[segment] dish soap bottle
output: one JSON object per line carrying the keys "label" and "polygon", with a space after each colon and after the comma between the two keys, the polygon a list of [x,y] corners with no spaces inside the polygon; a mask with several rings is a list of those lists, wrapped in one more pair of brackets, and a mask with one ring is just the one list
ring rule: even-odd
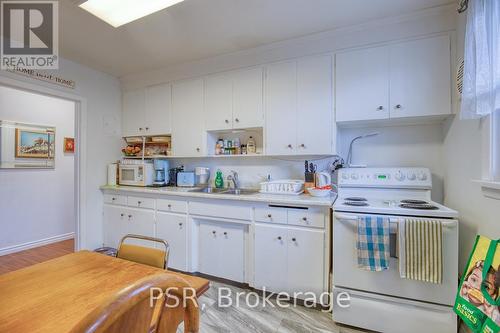
{"label": "dish soap bottle", "polygon": [[247,142],[247,154],[255,154],[256,152],[256,146],[255,141],[252,136],[250,136]]}
{"label": "dish soap bottle", "polygon": [[215,180],[215,187],[221,189],[219,188],[223,188],[224,184],[222,171],[219,169],[218,171],[217,169]]}

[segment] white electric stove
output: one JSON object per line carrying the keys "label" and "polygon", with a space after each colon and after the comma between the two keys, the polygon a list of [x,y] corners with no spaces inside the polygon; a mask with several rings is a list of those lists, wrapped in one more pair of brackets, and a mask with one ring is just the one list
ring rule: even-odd
{"label": "white electric stove", "polygon": [[[338,197],[334,205],[333,248],[333,284],[334,296],[346,292],[350,297],[349,307],[342,307],[334,301],[333,319],[338,322],[381,332],[394,333],[398,332],[413,333],[456,333],[456,318],[452,309],[457,289],[458,267],[458,216],[457,212],[431,200],[432,176],[428,168],[349,168],[339,170]],[[405,218],[424,220],[440,220],[443,225],[443,284],[434,284],[400,278],[397,248],[398,236],[398,223]],[[391,232],[391,256],[388,270],[381,272],[371,272],[360,270],[357,266],[356,236],[358,220],[367,215],[389,217]]]}

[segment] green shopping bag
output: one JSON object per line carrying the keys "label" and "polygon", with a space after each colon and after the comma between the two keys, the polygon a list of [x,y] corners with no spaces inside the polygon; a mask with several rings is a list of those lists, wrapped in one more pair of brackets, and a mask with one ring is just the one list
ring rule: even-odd
{"label": "green shopping bag", "polygon": [[499,246],[500,240],[491,240],[482,236],[477,236],[476,241],[465,271],[462,277],[456,299],[454,310],[457,314],[468,326],[475,333],[500,333],[500,248]]}

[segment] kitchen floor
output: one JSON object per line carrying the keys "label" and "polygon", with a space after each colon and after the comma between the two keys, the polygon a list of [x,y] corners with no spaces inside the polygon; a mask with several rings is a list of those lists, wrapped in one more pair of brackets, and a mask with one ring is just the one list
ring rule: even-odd
{"label": "kitchen floor", "polygon": [[[207,333],[314,333],[360,333],[365,331],[343,326],[336,325],[331,318],[331,313],[326,312],[301,306],[286,308],[273,307],[269,306],[252,308],[246,305],[244,295],[239,297],[240,303],[239,307],[234,306],[236,302],[236,293],[248,291],[247,290],[231,286],[216,282],[211,282],[211,287],[207,293],[200,298],[201,316],[200,332]],[[217,297],[219,288],[229,288],[232,293],[232,302],[233,306],[227,307],[218,306],[217,301]],[[250,297],[250,303],[255,303],[255,297]],[[182,333],[184,328],[180,327],[177,332]],[[272,299],[272,304],[277,304]]]}

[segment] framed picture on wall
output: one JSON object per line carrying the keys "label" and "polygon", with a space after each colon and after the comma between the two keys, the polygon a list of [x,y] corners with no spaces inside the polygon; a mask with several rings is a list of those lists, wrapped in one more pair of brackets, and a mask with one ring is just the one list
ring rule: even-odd
{"label": "framed picture on wall", "polygon": [[64,153],[74,153],[75,151],[75,142],[74,138],[69,138],[65,137],[64,140]]}
{"label": "framed picture on wall", "polygon": [[28,130],[16,128],[15,133],[15,158],[34,158],[53,159],[55,156],[55,131],[46,131]]}

